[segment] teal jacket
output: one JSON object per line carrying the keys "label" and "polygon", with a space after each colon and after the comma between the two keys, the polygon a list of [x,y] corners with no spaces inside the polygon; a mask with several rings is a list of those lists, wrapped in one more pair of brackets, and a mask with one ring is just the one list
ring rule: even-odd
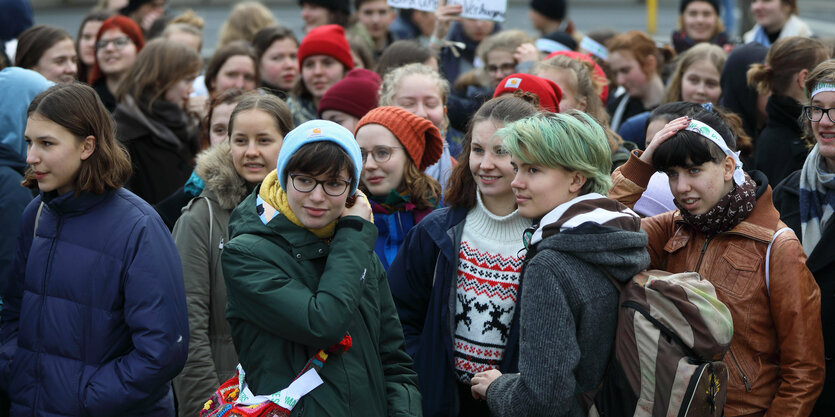
{"label": "teal jacket", "polygon": [[421,416],[421,400],[411,358],[405,353],[403,333],[383,268],[373,250],[378,232],[373,224],[352,215],[338,221],[331,243],[321,240],[307,230],[297,226],[279,213],[265,226],[256,212],[257,187],[233,212],[229,225],[230,240],[223,250],[222,263],[227,290],[227,319],[230,323],[233,340],[250,387],[255,394],[271,394],[287,387],[317,350],[337,344],[348,331],[353,340],[353,346],[342,355],[331,355],[320,371],[324,383],[302,398],[292,412],[292,416]]}

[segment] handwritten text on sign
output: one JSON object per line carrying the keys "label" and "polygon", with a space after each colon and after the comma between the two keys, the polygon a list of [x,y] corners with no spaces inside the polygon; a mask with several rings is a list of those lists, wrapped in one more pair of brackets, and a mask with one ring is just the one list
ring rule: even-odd
{"label": "handwritten text on sign", "polygon": [[[462,4],[462,10],[461,16],[467,18],[486,20],[491,20],[500,22],[504,21],[507,8],[507,0],[448,0],[446,4]],[[389,5],[396,8],[409,9],[414,9],[434,12],[438,6],[438,0],[388,0]]]}

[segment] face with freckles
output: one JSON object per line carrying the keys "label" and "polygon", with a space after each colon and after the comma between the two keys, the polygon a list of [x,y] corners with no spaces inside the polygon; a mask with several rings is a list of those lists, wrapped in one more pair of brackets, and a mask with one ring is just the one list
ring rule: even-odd
{"label": "face with freckles", "polygon": [[733,159],[728,155],[724,160],[717,162],[709,161],[699,165],[670,167],[665,172],[669,180],[670,189],[675,199],[683,209],[694,215],[698,215],[706,213],[718,203],[720,199],[731,191],[733,187],[732,179],[734,166]]}

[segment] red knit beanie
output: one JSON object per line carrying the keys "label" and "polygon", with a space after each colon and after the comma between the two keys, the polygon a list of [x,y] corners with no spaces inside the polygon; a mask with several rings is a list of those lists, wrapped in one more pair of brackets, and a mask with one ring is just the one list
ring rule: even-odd
{"label": "red knit beanie", "polygon": [[438,161],[443,153],[443,140],[438,129],[430,121],[398,107],[385,106],[376,108],[367,113],[358,123],[355,129],[355,136],[362,126],[370,124],[379,124],[391,131],[404,147],[410,158],[421,172]]}
{"label": "red knit beanie", "polygon": [[344,78],[329,88],[321,99],[318,106],[318,114],[321,118],[322,113],[327,110],[338,110],[353,116],[359,119],[378,105],[378,92],[381,82],[380,75],[370,70],[358,68],[348,72]]}
{"label": "red knit beanie", "polygon": [[346,38],[344,28],[338,25],[332,24],[317,27],[313,29],[303,38],[298,50],[298,61],[301,68],[304,61],[307,57],[315,55],[326,55],[332,57],[342,63],[348,71],[353,69],[354,64],[349,43]]}
{"label": "red knit beanie", "polygon": [[601,100],[604,105],[607,103],[609,87],[609,83],[605,73],[600,65],[595,62],[590,56],[576,51],[556,51],[548,55],[546,59],[554,57],[554,56],[563,55],[567,56],[575,60],[589,62],[594,65],[592,76],[595,80],[603,85],[603,87],[599,95]]}
{"label": "red knit beanie", "polygon": [[[104,32],[115,28],[120,30],[126,34],[132,41],[136,47],[137,55],[144,46],[145,42],[144,36],[141,28],[131,19],[125,16],[119,15],[115,15],[105,20],[96,35],[96,42],[98,42]],[[95,55],[95,61],[90,74],[88,83],[92,85],[96,81],[103,76],[99,68],[97,53]]]}
{"label": "red knit beanie", "polygon": [[517,73],[506,77],[498,84],[493,97],[498,97],[504,93],[513,92],[517,89],[535,94],[539,99],[539,103],[542,108],[551,112],[559,113],[559,104],[562,97],[562,92],[558,85],[550,80],[529,74]]}

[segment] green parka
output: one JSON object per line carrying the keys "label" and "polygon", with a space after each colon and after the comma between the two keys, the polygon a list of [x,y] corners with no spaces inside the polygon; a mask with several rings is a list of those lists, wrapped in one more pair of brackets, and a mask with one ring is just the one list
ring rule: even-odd
{"label": "green parka", "polygon": [[382,266],[373,251],[377,234],[376,226],[354,215],[340,219],[329,244],[307,230],[295,225],[279,213],[265,226],[256,212],[257,187],[233,212],[229,225],[230,240],[223,250],[222,261],[228,297],[227,312],[234,343],[251,389],[256,395],[273,393],[286,388],[315,353],[340,341],[347,331],[353,339],[353,346],[346,353],[331,356],[319,373],[324,383],[302,398],[292,412],[292,416],[421,416],[421,402],[411,358],[405,353],[403,333]]}

